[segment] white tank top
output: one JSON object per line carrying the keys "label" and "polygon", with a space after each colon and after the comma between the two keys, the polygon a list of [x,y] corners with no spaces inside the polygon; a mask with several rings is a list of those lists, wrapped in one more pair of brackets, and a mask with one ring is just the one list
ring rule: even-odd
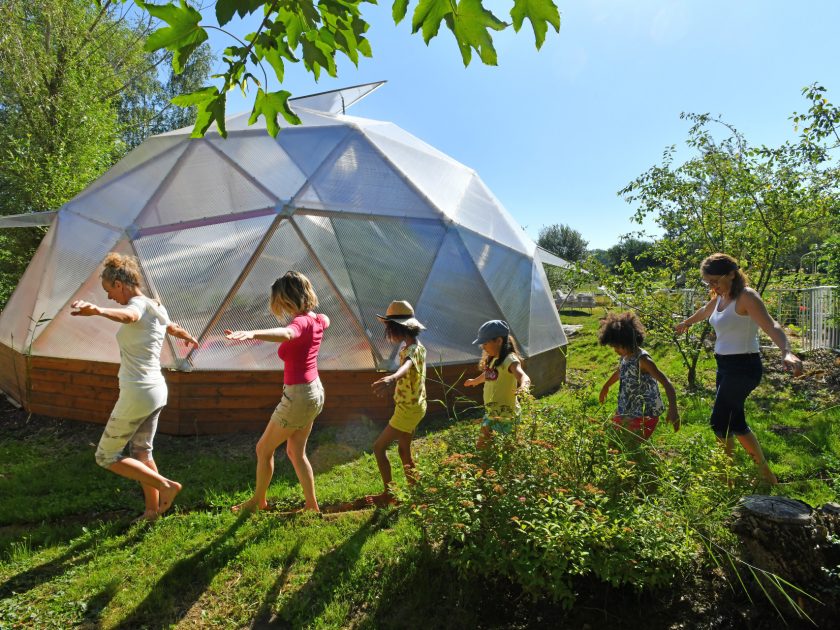
{"label": "white tank top", "polygon": [[739,315],[735,309],[737,299],[732,299],[723,311],[719,311],[721,297],[719,295],[714,310],[708,320],[716,332],[715,354],[725,355],[759,353],[758,326],[749,315]]}

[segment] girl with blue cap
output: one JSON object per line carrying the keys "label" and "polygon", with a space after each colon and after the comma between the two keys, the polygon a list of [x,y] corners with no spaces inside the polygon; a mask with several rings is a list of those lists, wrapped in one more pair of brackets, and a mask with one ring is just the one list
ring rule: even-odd
{"label": "girl with blue cap", "polygon": [[520,408],[516,392],[529,390],[531,380],[522,368],[517,349],[508,324],[501,320],[491,320],[483,323],[473,344],[481,346],[482,356],[479,367],[482,373],[477,378],[467,379],[464,386],[471,387],[484,384],[483,394],[485,409],[485,413],[481,426],[481,431],[477,444],[477,448],[484,448],[496,432],[506,434],[512,431],[520,416]]}

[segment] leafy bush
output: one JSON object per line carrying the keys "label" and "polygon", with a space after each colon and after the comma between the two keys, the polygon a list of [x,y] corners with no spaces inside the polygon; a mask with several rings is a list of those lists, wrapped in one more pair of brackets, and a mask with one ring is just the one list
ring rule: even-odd
{"label": "leafy bush", "polygon": [[677,450],[664,452],[631,436],[621,435],[606,417],[586,417],[583,399],[571,393],[558,405],[526,401],[518,431],[508,436],[497,436],[489,448],[475,452],[475,428],[464,425],[439,446],[447,452],[420,461],[418,480],[406,499],[412,513],[420,521],[428,541],[443,552],[460,571],[487,577],[506,577],[532,596],[548,596],[570,607],[574,600],[574,578],[591,575],[612,585],[630,585],[638,589],[665,586],[706,558],[705,552],[728,535],[722,524],[740,491],[738,480],[730,487],[722,480],[728,464],[720,450],[699,435],[683,440]]}

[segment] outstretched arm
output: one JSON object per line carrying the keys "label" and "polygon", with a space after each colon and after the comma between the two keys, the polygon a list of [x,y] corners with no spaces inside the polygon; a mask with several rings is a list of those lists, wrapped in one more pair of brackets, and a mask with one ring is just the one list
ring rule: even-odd
{"label": "outstretched arm", "polygon": [[604,403],[608,394],[610,387],[614,384],[619,380],[619,370],[615,370],[602,387],[601,391],[599,395],[599,403],[602,404]]}
{"label": "outstretched arm", "polygon": [[782,352],[784,365],[793,371],[794,376],[799,376],[802,372],[802,362],[796,355],[792,353],[790,343],[784,330],[769,314],[761,297],[753,289],[746,289],[740,299],[747,313],[765,333],[769,336]]}
{"label": "outstretched arm", "polygon": [[464,383],[465,386],[470,387],[476,386],[485,383],[485,376],[483,371],[480,375],[474,378],[465,380]]}
{"label": "outstretched arm", "polygon": [[401,365],[397,371],[372,383],[371,387],[376,395],[381,397],[386,395],[388,390],[393,386],[395,386],[398,380],[404,377],[409,371],[413,364],[410,359],[406,359],[406,361]]}
{"label": "outstretched arm", "polygon": [[170,322],[167,327],[167,332],[168,334],[184,341],[187,346],[192,345],[196,347],[198,346],[198,340],[194,337],[179,324],[174,322]]}
{"label": "outstretched arm", "polygon": [[287,327],[280,327],[272,329],[268,329],[240,331],[225,330],[225,335],[227,339],[234,340],[250,340],[254,339],[271,342],[281,343],[295,338],[295,332]]}
{"label": "outstretched arm", "polygon": [[515,376],[519,385],[518,390],[522,392],[525,392],[529,390],[531,385],[531,379],[523,370],[520,363],[516,362],[511,364],[509,367],[509,371]]}
{"label": "outstretched arm", "polygon": [[665,390],[669,405],[667,415],[667,420],[674,426],[674,431],[678,431],[680,427],[680,421],[677,406],[676,395],[674,387],[666,375],[660,371],[653,361],[648,358],[643,356],[640,360],[640,366],[642,371],[653,377]]}
{"label": "outstretched arm", "polygon": [[679,334],[686,332],[691,325],[707,319],[711,316],[712,312],[718,299],[714,298],[707,302],[704,306],[699,309],[693,314],[675,326],[675,332]]}
{"label": "outstretched arm", "polygon": [[100,307],[92,303],[81,300],[76,300],[71,305],[71,316],[101,316],[113,321],[123,324],[132,323],[138,321],[140,317],[139,312],[133,308],[106,308]]}

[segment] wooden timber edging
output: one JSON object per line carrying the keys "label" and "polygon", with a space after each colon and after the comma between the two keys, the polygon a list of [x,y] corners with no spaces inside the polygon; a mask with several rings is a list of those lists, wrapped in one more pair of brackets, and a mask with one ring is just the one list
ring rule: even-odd
{"label": "wooden timber edging", "polygon": [[[282,371],[203,371],[187,372],[163,370],[169,389],[169,403],[160,417],[159,432],[172,435],[213,434],[262,430],[280,399],[283,378]],[[24,356],[0,344],[0,387],[33,413],[100,424],[106,423],[119,394],[116,364],[69,359]],[[318,423],[339,424],[367,420],[379,423],[387,421],[393,410],[393,399],[374,397],[370,385],[384,374],[373,370],[340,372],[322,371],[320,375],[326,392],[326,403]],[[482,388],[465,388],[462,381],[477,374],[476,362],[427,369],[427,398],[429,402],[429,415],[444,415],[481,404]],[[523,363],[534,384],[534,394],[541,395],[557,389],[565,380],[565,355],[560,348],[530,358]]]}

